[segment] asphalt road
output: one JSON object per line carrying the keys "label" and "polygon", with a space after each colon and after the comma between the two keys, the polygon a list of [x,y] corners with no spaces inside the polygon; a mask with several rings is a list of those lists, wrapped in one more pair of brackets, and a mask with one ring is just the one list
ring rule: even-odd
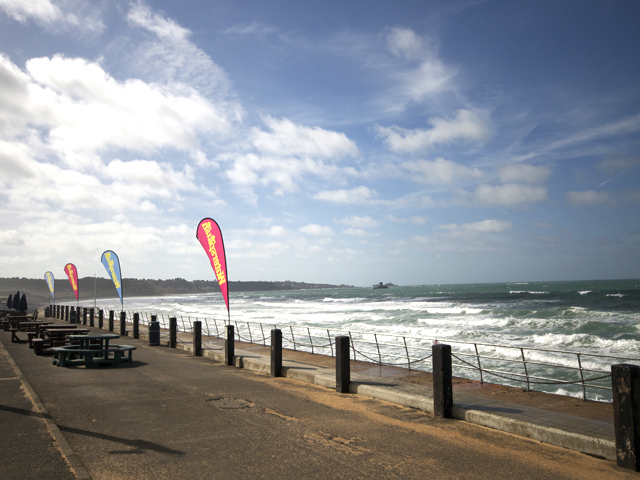
{"label": "asphalt road", "polygon": [[[619,469],[611,462],[455,420],[438,420],[421,411],[282,378],[275,379],[230,367],[163,347],[153,347],[129,338],[118,343],[137,345],[133,364],[119,368],[59,368],[52,366],[50,357],[37,357],[23,344],[11,344],[7,332],[0,332],[0,339],[92,479],[258,479],[396,478],[447,479],[632,479],[638,475]],[[14,398],[3,390],[0,401],[2,447],[19,441],[21,433],[43,436],[46,432],[41,419],[29,414],[28,397]],[[11,456],[46,465],[61,461],[61,454],[51,445],[39,448],[44,452],[12,450]],[[65,478],[30,473],[22,467],[7,465],[4,450],[0,478]],[[5,396],[13,398],[11,406]]]}

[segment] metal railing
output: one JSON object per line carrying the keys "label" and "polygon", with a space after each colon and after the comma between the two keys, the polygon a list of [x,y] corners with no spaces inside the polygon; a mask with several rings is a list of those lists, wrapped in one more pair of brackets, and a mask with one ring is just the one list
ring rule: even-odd
{"label": "metal railing", "polygon": [[[431,346],[438,342],[450,344],[452,348],[454,375],[462,378],[511,386],[524,387],[526,391],[535,390],[580,397],[584,400],[611,402],[610,365],[618,363],[632,363],[640,365],[640,358],[551,349],[461,341],[449,338],[422,338],[398,335],[337,330],[315,327],[269,324],[233,321],[236,341],[265,345],[270,345],[270,328],[279,328],[283,334],[283,348],[331,356],[335,356],[335,335],[346,335],[350,337],[354,360],[364,361],[379,365],[431,372]],[[177,316],[179,332],[193,333],[193,321],[201,320],[203,336],[224,338],[226,321],[205,318]],[[169,317],[162,314],[156,316],[163,329],[168,329]],[[151,314],[144,312],[140,314],[140,325],[149,324]],[[133,312],[127,312],[127,322],[133,318]],[[204,348],[213,349],[205,343]]]}

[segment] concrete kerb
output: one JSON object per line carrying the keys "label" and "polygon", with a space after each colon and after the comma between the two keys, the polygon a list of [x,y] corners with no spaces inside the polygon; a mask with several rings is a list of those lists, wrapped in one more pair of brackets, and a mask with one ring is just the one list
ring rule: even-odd
{"label": "concrete kerb", "polygon": [[[494,413],[468,408],[457,404],[454,395],[453,418],[508,433],[610,460],[616,461],[615,441],[580,434],[516,419]],[[433,413],[433,398],[430,388],[416,385],[391,383],[384,385],[384,381],[379,378],[353,373],[349,389],[350,393],[356,394]],[[288,378],[313,384],[334,390],[336,383],[335,370],[317,366],[313,371],[293,366],[283,359],[282,376]],[[270,359],[252,354],[243,355],[243,352],[237,350],[233,360],[236,367],[268,375],[270,374]],[[224,364],[224,351],[204,350],[203,356]],[[193,346],[180,343],[176,348],[193,353]]]}

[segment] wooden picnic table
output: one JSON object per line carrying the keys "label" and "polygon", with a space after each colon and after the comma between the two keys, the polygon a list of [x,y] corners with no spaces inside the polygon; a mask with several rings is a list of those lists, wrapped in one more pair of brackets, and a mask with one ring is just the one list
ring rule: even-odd
{"label": "wooden picnic table", "polygon": [[[69,335],[69,339],[77,343],[73,345],[62,346],[58,347],[52,347],[55,357],[53,364],[62,367],[73,365],[85,365],[86,368],[93,368],[99,365],[108,365],[119,366],[123,362],[132,362],[132,351],[136,349],[136,346],[120,345],[109,345],[110,340],[120,338],[120,335],[114,334],[89,334],[87,335]],[[129,355],[124,358],[125,353]]]}
{"label": "wooden picnic table", "polygon": [[77,328],[76,326],[60,325],[53,325],[49,328],[44,328],[42,329],[40,338],[34,338],[32,341],[32,345],[35,355],[42,355],[50,352],[50,348],[59,346],[63,346],[71,342],[68,336],[89,333],[91,329],[85,328]]}
{"label": "wooden picnic table", "polygon": [[21,340],[17,335],[18,332],[27,332],[28,334],[34,332],[37,334],[41,328],[52,324],[54,322],[34,321],[18,321],[8,330],[12,333],[11,340],[12,343],[22,343],[30,340]]}

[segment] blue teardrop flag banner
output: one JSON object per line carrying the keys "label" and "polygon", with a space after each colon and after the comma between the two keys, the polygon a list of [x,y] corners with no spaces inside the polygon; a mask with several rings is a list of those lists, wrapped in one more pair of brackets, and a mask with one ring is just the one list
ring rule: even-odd
{"label": "blue teardrop flag banner", "polygon": [[54,302],[55,304],[55,291],[54,276],[52,272],[49,271],[45,273],[44,277],[46,282],[48,286]]}
{"label": "blue teardrop flag banner", "polygon": [[101,261],[107,271],[113,282],[119,296],[123,309],[123,300],[122,281],[119,258],[113,251],[107,250],[102,254]]}

